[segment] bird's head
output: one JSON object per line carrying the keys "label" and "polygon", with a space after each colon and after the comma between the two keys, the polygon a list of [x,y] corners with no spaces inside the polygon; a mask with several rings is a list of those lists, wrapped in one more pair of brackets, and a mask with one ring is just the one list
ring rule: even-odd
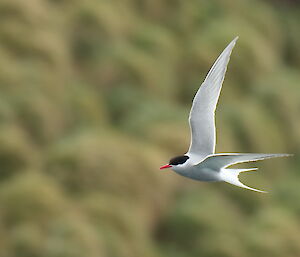
{"label": "bird's head", "polygon": [[170,158],[169,164],[165,165],[161,167],[160,168],[160,169],[173,168],[177,168],[181,167],[186,163],[189,158],[187,155],[182,155],[184,156],[177,156],[171,159]]}

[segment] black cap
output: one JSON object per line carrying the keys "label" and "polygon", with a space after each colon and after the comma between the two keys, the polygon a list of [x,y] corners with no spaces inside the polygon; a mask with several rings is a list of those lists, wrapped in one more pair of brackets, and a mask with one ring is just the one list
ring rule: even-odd
{"label": "black cap", "polygon": [[172,158],[169,162],[170,165],[177,165],[185,163],[189,158],[188,156],[184,155],[183,156],[179,156]]}

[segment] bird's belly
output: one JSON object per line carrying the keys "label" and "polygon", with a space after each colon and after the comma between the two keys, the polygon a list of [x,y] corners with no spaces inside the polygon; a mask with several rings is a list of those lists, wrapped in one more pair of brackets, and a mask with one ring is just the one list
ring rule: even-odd
{"label": "bird's belly", "polygon": [[193,167],[191,167],[183,171],[174,171],[181,175],[192,179],[197,180],[211,182],[216,181],[220,181],[220,177],[219,172],[208,168],[203,168],[201,169]]}

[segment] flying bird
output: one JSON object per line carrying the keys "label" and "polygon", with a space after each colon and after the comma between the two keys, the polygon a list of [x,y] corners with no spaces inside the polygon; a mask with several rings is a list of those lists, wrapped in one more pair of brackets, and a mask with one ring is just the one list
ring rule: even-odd
{"label": "flying bird", "polygon": [[239,37],[236,37],[224,50],[217,59],[211,68],[195,96],[193,102],[189,117],[189,122],[191,134],[191,141],[188,151],[183,155],[172,158],[167,165],[162,166],[160,169],[170,168],[180,175],[196,180],[211,182],[223,181],[243,188],[259,192],[266,193],[266,191],[262,191],[245,185],[240,181],[238,177],[241,172],[256,170],[258,168],[242,169],[234,169],[229,167],[234,164],[257,161],[272,158],[290,156],[289,154],[271,154],[249,153],[215,153],[216,138],[215,117],[215,111],[231,53]]}

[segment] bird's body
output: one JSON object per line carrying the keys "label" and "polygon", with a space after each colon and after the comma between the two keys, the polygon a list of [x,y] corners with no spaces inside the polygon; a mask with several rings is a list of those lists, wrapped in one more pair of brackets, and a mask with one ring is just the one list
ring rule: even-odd
{"label": "bird's body", "polygon": [[204,166],[202,167],[198,167],[195,165],[189,165],[189,166],[182,168],[176,167],[172,168],[175,172],[183,176],[196,180],[208,182],[214,182],[221,181],[220,175],[220,171],[212,169],[209,167]]}
{"label": "bird's body", "polygon": [[195,96],[189,117],[189,121],[191,133],[191,141],[189,149],[187,153],[181,156],[175,157],[171,159],[168,165],[162,167],[160,169],[171,168],[177,173],[183,176],[196,180],[211,182],[224,181],[237,186],[260,192],[265,192],[251,188],[241,183],[238,178],[239,173],[252,170],[256,170],[256,168],[248,169],[233,169],[228,167],[235,164],[240,163],[262,160],[271,158],[288,156],[288,154],[283,154],[227,153],[215,154],[216,135],[215,128],[215,111],[228,64],[232,50],[238,38],[235,38],[225,49],[218,58],[213,65]]}

